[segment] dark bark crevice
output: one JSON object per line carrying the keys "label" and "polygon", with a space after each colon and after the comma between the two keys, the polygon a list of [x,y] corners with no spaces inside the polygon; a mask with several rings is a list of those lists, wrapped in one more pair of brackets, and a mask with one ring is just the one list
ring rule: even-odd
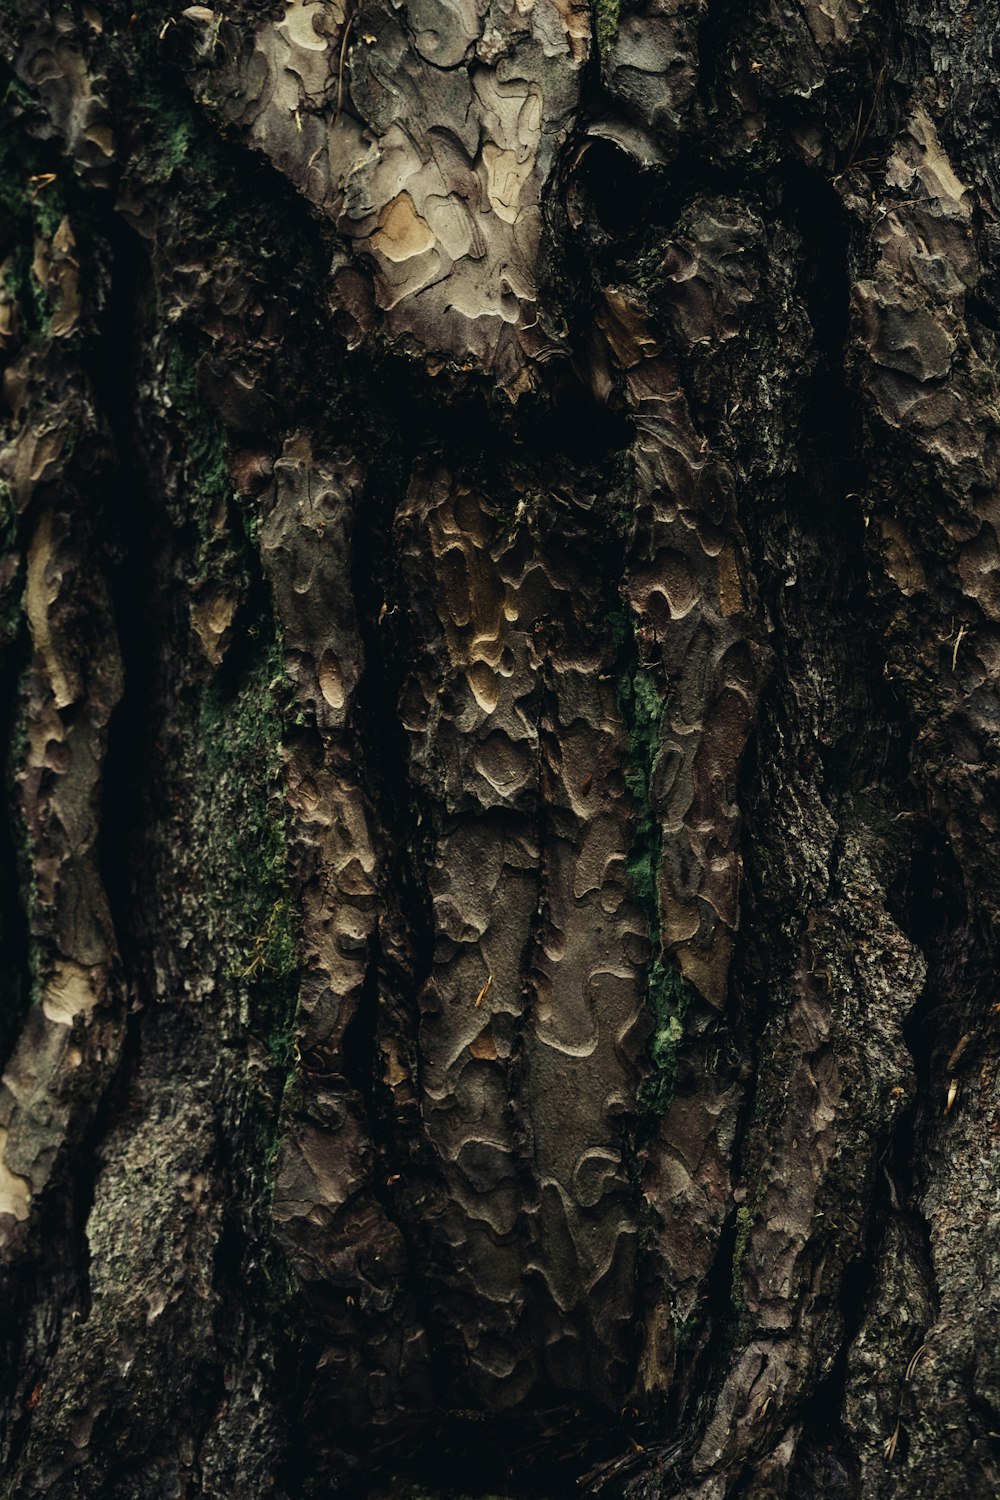
{"label": "dark bark crevice", "polygon": [[433,936],[430,901],[422,871],[426,866],[425,808],[408,775],[408,744],[397,710],[413,651],[404,626],[409,614],[405,582],[392,548],[393,522],[419,448],[428,441],[427,417],[421,420],[413,388],[416,383],[400,380],[396,371],[395,400],[378,398],[378,410],[366,412],[363,428],[370,440],[364,446],[372,457],[364,492],[352,520],[352,580],[366,667],[358,688],[358,729],[365,783],[385,836],[391,906],[403,916],[407,956],[413,967],[404,980],[411,986],[410,1005],[431,970]]}
{"label": "dark bark crevice", "polygon": [[156,603],[154,554],[159,542],[149,479],[135,422],[139,400],[136,350],[148,325],[149,265],[137,239],[111,214],[102,227],[107,238],[106,298],[99,329],[100,353],[94,368],[95,389],[113,444],[113,466],[106,493],[105,508],[111,603],[123,658],[124,691],[110,723],[102,789],[100,863],[125,974],[125,984],[134,1006],[148,1003],[150,988],[144,970],[144,944],[133,923],[148,894],[141,881],[136,810],[147,807],[152,755],[156,649],[163,620]]}
{"label": "dark bark crevice", "polygon": [[[9,245],[39,285],[21,328],[0,291],[0,330],[49,372],[3,434],[4,463],[20,462],[75,379],[94,392],[99,432],[65,493],[87,519],[80,558],[107,580],[126,684],[110,725],[99,810],[99,859],[130,1005],[118,1064],[80,1074],[80,1111],[11,1277],[2,1366],[11,1496],[344,1493],[713,1500],[982,1493],[1000,1463],[989,1325],[993,1102],[996,536],[987,497],[995,466],[992,89],[975,32],[983,17],[887,4],[627,7],[600,0],[600,55],[579,12],[537,5],[508,16],[326,6],[58,13],[16,4],[0,16],[23,94],[16,131],[39,136]],[[360,682],[338,721],[336,635],[314,599],[315,664],[334,728],[316,728],[279,670],[281,614],[258,532],[291,433],[317,461],[351,451],[343,587]],[[641,1013],[643,920],[661,944],[649,963],[706,957],[709,929],[740,900],[740,930],[719,1006],[695,996],[662,1056],[664,1122],[643,1085]],[[0,830],[0,916],[8,984],[0,1037],[4,1063],[31,1024],[61,1045],[58,986],[43,1022],[31,1007],[31,877],[10,819]],[[14,719],[29,645],[57,687],[61,641],[31,499],[10,544],[36,548],[31,631],[14,621],[0,665],[0,702]],[[334,1041],[295,1057],[294,954],[272,972],[270,917],[281,906],[290,946],[312,899],[310,953],[325,954]],[[321,1280],[282,1265],[271,1179],[293,1145],[312,1155],[280,1209],[312,1224]],[[585,990],[609,1063],[568,1063],[536,1000],[570,1012]],[[622,1191],[646,1216],[636,1278],[623,1292],[601,1266]],[[626,694],[592,694],[593,662],[624,679],[653,667],[642,788]],[[641,1390],[622,1411],[600,1318],[624,1305]],[[640,818],[656,831],[645,908],[616,927]],[[280,756],[330,804],[297,823],[277,788]],[[366,830],[343,872],[317,830],[358,811]],[[89,324],[62,343],[46,321],[71,301],[75,255]],[[496,1019],[468,975],[508,962],[514,980]],[[561,1088],[566,1151],[531,1136]],[[361,1264],[380,1237],[402,1247],[398,1276]],[[68,733],[91,713],[89,680],[59,711]],[[760,660],[765,630],[773,669],[714,676],[719,660]],[[590,1296],[557,1287],[583,1245]],[[629,1177],[602,1194],[601,1166],[620,1144]],[[0,1187],[20,1214],[24,1155]],[[581,967],[556,954],[570,912]],[[133,1234],[127,1218],[141,1200],[155,1229]],[[580,914],[607,936],[598,964]],[[153,1432],[139,1453],[139,1405]]]}
{"label": "dark bark crevice", "polygon": [[[23,894],[23,862],[18,855],[12,792],[12,766],[6,756],[2,772],[6,806],[0,822],[0,931],[2,938],[3,989],[0,1004],[0,1066],[6,1067],[31,1000],[30,932]],[[22,617],[15,633],[0,656],[0,713],[5,723],[12,724],[15,720],[19,681],[26,665],[27,639],[26,625]]]}

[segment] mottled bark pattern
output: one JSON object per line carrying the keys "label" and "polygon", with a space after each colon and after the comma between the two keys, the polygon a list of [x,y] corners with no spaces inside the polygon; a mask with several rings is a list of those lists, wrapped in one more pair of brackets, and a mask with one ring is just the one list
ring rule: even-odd
{"label": "mottled bark pattern", "polygon": [[3,1497],[616,1496],[621,1500],[996,1496],[1000,1487],[997,965],[1000,616],[1000,186],[994,16],[983,2],[657,0],[260,0],[182,7],[6,0],[0,158],[0,667],[8,803],[0,841],[0,1488]]}
{"label": "mottled bark pattern", "polygon": [[562,536],[540,537],[542,501],[514,474],[492,506],[474,486],[439,471],[416,474],[397,516],[397,545],[412,599],[410,628],[428,647],[402,691],[403,722],[410,736],[410,762],[430,827],[429,876],[435,942],[430,977],[418,996],[422,1113],[430,1148],[441,1163],[447,1207],[429,1230],[451,1268],[438,1313],[456,1328],[469,1360],[472,1387],[490,1406],[515,1404],[544,1376],[557,1388],[596,1390],[609,1399],[628,1387],[630,1294],[635,1278],[636,1212],[622,1151],[639,1081],[645,1013],[643,975],[649,947],[645,921],[628,894],[627,865],[631,819],[619,768],[625,755],[610,639],[591,628],[603,602],[587,559],[575,559]]}

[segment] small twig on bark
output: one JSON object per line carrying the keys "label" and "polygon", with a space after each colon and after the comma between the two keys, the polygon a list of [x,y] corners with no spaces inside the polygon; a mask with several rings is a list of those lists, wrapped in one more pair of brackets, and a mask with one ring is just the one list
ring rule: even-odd
{"label": "small twig on bark", "polygon": [[353,10],[345,21],[340,50],[338,70],[337,101],[333,125],[335,126],[342,112],[343,100],[343,89],[344,73],[348,43],[353,26],[357,11]]}

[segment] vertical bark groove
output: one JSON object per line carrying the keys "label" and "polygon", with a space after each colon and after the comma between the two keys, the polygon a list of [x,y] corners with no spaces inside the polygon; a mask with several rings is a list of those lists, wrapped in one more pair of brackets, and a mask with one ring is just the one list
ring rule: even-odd
{"label": "vertical bark groove", "polygon": [[984,2],[630,0],[277,0],[180,8],[10,0],[0,10],[4,63],[0,165],[0,680],[8,809],[0,836],[0,1494],[72,1496],[599,1495],[637,1500],[993,1495],[1000,1484],[995,1188],[998,713],[998,88]]}

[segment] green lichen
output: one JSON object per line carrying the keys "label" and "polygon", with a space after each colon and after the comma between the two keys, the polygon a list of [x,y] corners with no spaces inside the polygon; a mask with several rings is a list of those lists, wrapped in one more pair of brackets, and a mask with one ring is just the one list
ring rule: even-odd
{"label": "green lichen", "polygon": [[620,13],[620,0],[594,0],[594,26],[598,50],[602,58],[606,56],[617,37]]}
{"label": "green lichen", "polygon": [[640,1112],[648,1118],[659,1118],[669,1105],[674,1093],[678,1050],[683,1037],[683,1020],[688,1000],[687,985],[678,971],[662,954],[659,891],[661,835],[653,798],[653,784],[662,748],[664,699],[653,672],[640,659],[631,613],[622,613],[613,624],[623,666],[619,679],[619,701],[629,737],[629,763],[624,777],[635,807],[635,828],[627,868],[631,889],[647,920],[653,957],[647,975],[647,1000],[654,1021],[649,1053],[653,1071],[640,1088]]}

